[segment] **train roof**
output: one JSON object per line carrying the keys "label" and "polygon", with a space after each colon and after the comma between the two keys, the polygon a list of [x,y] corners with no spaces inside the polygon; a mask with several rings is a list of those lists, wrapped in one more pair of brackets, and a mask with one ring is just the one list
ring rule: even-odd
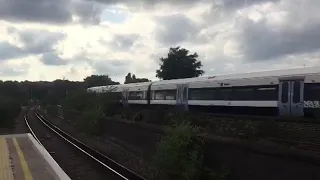
{"label": "train roof", "polygon": [[252,72],[245,73],[229,74],[215,75],[211,76],[207,76],[191,78],[179,79],[167,80],[156,81],[151,85],[155,85],[176,84],[181,84],[194,82],[209,81],[219,81],[237,79],[244,79],[257,78],[278,77],[283,77],[295,75],[302,75],[320,73],[320,67],[305,67],[301,68],[287,69],[266,71]]}
{"label": "train roof", "polygon": [[320,73],[320,67],[301,67],[303,68],[284,69],[280,70],[276,70],[260,71],[244,73],[230,74],[224,74],[218,75],[206,76],[191,78],[180,79],[164,80],[149,82],[135,83],[115,85],[104,86],[100,86],[88,88],[88,90],[99,91],[103,91],[106,89],[110,88],[109,86],[115,87],[116,89],[117,90],[113,92],[119,92],[123,90],[124,89],[140,89],[140,88],[144,89],[150,85],[152,82],[152,86],[156,85],[177,84],[182,84],[195,82],[216,81],[243,79],[258,78],[278,77],[295,76]]}

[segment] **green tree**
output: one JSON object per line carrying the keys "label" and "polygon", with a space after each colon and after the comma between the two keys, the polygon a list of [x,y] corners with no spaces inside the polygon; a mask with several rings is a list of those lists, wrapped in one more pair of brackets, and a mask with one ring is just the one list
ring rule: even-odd
{"label": "green tree", "polygon": [[115,85],[120,84],[119,82],[115,82],[111,80],[111,78],[107,75],[93,75],[89,76],[84,79],[84,83],[86,87],[100,86],[107,85]]}
{"label": "green tree", "polygon": [[150,80],[146,78],[136,78],[135,74],[128,73],[126,77],[125,76],[125,80],[124,84],[134,83],[145,82],[149,82]]}
{"label": "green tree", "polygon": [[197,53],[191,54],[189,54],[189,50],[182,48],[178,47],[174,48],[170,48],[167,57],[163,58],[160,58],[161,63],[160,64],[160,69],[156,70],[156,77],[165,80],[173,79],[186,78],[198,77],[203,74],[204,74],[204,71],[200,69],[202,65],[201,61],[197,60],[198,56],[198,54]]}

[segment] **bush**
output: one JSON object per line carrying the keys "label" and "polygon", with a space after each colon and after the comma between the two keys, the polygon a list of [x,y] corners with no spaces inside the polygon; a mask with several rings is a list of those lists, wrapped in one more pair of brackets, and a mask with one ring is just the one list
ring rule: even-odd
{"label": "bush", "polygon": [[205,167],[204,160],[203,151],[203,147],[205,143],[204,139],[198,137],[197,135],[200,131],[200,128],[196,126],[191,123],[190,115],[184,112],[176,111],[176,113],[171,116],[171,127],[167,127],[165,130],[165,134],[160,141],[157,148],[157,152],[154,161],[155,165],[158,169],[156,176],[160,179],[191,180],[203,179],[218,180],[223,180],[228,179],[229,173],[225,167],[221,167],[220,171],[215,171],[209,168]]}
{"label": "bush", "polygon": [[116,114],[117,112],[118,114],[120,102],[119,104],[119,98],[117,93],[107,93],[103,94],[87,93],[87,92],[83,90],[78,90],[80,91],[75,91],[71,93],[63,100],[62,105],[64,108],[69,109],[80,111],[91,111],[96,110],[98,106],[102,111],[104,115],[108,115],[110,116]]}
{"label": "bush", "polygon": [[16,118],[19,114],[21,110],[21,107],[19,101],[13,98],[7,97],[0,97],[0,128],[14,128],[15,123],[14,118]]}
{"label": "bush", "polygon": [[102,133],[103,131],[103,125],[104,119],[100,116],[102,116],[102,112],[101,109],[94,109],[96,110],[92,110],[84,112],[83,116],[77,124],[77,126],[78,130],[87,134],[88,135],[98,135]]}
{"label": "bush", "polygon": [[161,140],[158,146],[157,153],[155,159],[155,164],[158,168],[162,177],[167,176],[171,179],[188,179],[186,180],[200,179],[203,169],[203,159],[202,150],[203,141],[195,138],[198,131],[198,128],[192,125],[189,121],[184,120],[180,117],[176,117],[175,121],[171,127],[166,128],[166,132],[164,137]]}

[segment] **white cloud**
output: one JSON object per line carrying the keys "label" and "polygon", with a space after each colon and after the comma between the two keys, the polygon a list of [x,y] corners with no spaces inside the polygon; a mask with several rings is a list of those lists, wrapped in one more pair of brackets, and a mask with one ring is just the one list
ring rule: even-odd
{"label": "white cloud", "polygon": [[[43,7],[41,12],[27,14],[34,9],[30,6],[19,13],[14,14],[14,10],[26,4],[21,0],[13,0],[6,6],[11,8],[0,14],[0,43],[2,50],[0,48],[0,75],[2,79],[31,80],[52,80],[64,77],[71,80],[80,80],[93,73],[110,75],[114,80],[123,82],[125,75],[130,71],[138,76],[155,80],[155,71],[158,67],[158,59],[166,54],[169,48],[177,45],[189,49],[191,53],[197,52],[203,64],[207,75],[282,68],[302,66],[319,66],[320,44],[317,40],[320,36],[320,18],[318,11],[320,4],[312,0],[301,1],[297,0],[237,0],[213,1],[203,0],[192,3],[185,1],[163,1],[159,4],[154,1],[137,0],[131,1],[100,1],[68,0],[55,2],[56,12],[62,12],[59,16],[50,12],[44,13],[45,8],[42,3],[33,7]],[[0,3],[4,7],[7,1]],[[56,3],[65,3],[66,7]],[[41,18],[38,17],[39,13],[43,13]]]}

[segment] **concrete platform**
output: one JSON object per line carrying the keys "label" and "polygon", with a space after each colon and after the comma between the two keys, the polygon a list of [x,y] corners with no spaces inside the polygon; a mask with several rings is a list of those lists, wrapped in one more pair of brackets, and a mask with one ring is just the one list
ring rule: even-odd
{"label": "concrete platform", "polygon": [[68,176],[60,167],[46,150],[43,146],[42,146],[34,139],[32,135],[28,133],[29,134],[24,134],[2,135],[0,137],[0,180],[71,180]]}

